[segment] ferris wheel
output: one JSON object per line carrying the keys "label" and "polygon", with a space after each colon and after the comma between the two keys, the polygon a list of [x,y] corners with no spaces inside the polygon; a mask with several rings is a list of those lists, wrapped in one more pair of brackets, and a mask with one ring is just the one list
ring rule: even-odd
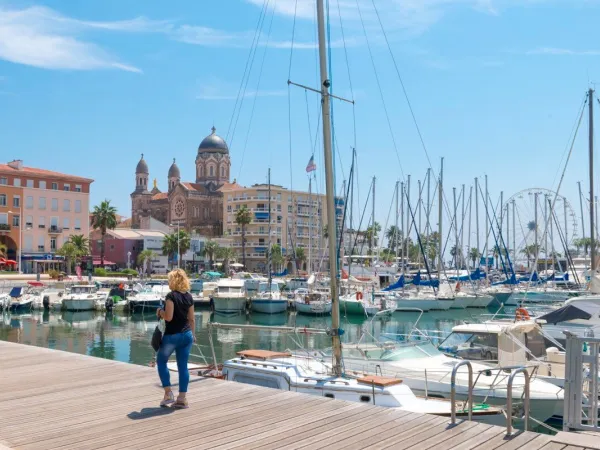
{"label": "ferris wheel", "polygon": [[[527,249],[536,244],[536,238],[540,251],[540,256],[547,255],[554,253],[564,255],[566,251],[578,237],[578,221],[574,210],[566,198],[549,189],[541,188],[532,188],[520,191],[509,198],[503,205],[502,214],[503,223],[502,227],[505,244],[516,259],[523,259],[527,253]],[[551,205],[555,199],[553,217],[550,218]]]}

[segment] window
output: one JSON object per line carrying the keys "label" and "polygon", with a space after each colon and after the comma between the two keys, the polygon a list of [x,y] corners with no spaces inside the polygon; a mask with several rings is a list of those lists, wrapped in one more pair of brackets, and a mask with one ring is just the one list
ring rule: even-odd
{"label": "window", "polygon": [[227,211],[230,212],[232,211],[231,205],[228,205],[227,207]]}
{"label": "window", "polygon": [[225,171],[224,167],[221,167],[221,177],[224,177],[225,175]]}
{"label": "window", "polygon": [[51,238],[50,241],[50,250],[52,251],[56,251],[57,249],[57,242],[56,238]]}
{"label": "window", "polygon": [[18,208],[20,207],[20,196],[18,195],[14,196],[13,197],[13,207]]}
{"label": "window", "polygon": [[215,167],[211,166],[209,168],[209,175],[212,177],[214,174],[214,168]]}
{"label": "window", "polygon": [[63,221],[63,228],[65,229],[69,229],[70,225],[70,223],[69,218],[64,218]]}
{"label": "window", "polygon": [[293,207],[292,205],[288,205],[288,213],[292,213],[292,209]]}
{"label": "window", "polygon": [[44,251],[45,249],[45,237],[43,236],[39,236],[38,241],[38,251]]}
{"label": "window", "polygon": [[34,180],[27,180],[26,183],[26,187],[31,188],[35,187],[34,186]]}
{"label": "window", "polygon": [[66,199],[64,199],[63,204],[63,211],[68,212],[70,211],[70,200]]}
{"label": "window", "polygon": [[38,228],[45,228],[45,218],[44,216],[41,216],[39,217]]}
{"label": "window", "polygon": [[28,251],[32,251],[33,245],[33,236],[29,235],[25,235],[24,238],[24,250]]}
{"label": "window", "polygon": [[13,185],[16,187],[20,187],[21,185],[21,180],[19,178],[15,178],[13,181]]}
{"label": "window", "polygon": [[19,227],[20,225],[20,216],[14,214],[12,224],[15,227]]}
{"label": "window", "polygon": [[3,213],[1,214],[0,215],[0,225],[7,225],[8,223],[8,214],[4,213]]}
{"label": "window", "polygon": [[33,219],[31,215],[27,215],[29,216],[26,216],[26,227],[30,227],[30,229],[33,225]]}
{"label": "window", "polygon": [[363,395],[359,397],[361,402],[370,403],[371,399],[370,396]]}
{"label": "window", "polygon": [[66,191],[70,191],[70,185],[68,184],[64,184],[63,190]]}
{"label": "window", "polygon": [[58,190],[58,183],[54,182],[52,182],[51,187],[52,190]]}
{"label": "window", "polygon": [[247,384],[264,387],[278,389],[280,388],[278,380],[274,378],[254,377],[254,376],[238,373],[236,373],[233,378],[233,382],[234,381],[241,383]]}
{"label": "window", "polygon": [[330,393],[326,393],[325,392],[324,397],[334,399],[334,397],[335,399],[334,394]]}
{"label": "window", "polygon": [[208,208],[205,207],[204,210],[204,217],[206,220],[209,216],[209,212]]}
{"label": "window", "polygon": [[[75,187],[74,191],[77,192],[82,192],[82,186],[80,185],[75,185]],[[145,182],[144,184],[146,184]]]}
{"label": "window", "polygon": [[46,198],[44,197],[40,197],[39,200],[39,209],[44,210],[46,209]]}
{"label": "window", "polygon": [[32,209],[33,207],[33,197],[31,196],[27,196],[26,199],[26,208],[28,209]]}
{"label": "window", "polygon": [[75,230],[80,230],[81,228],[81,220],[79,219],[75,219],[75,221],[74,226]]}
{"label": "window", "polygon": [[51,224],[50,224],[52,228],[58,228],[58,221],[59,223],[58,217],[51,217]]}
{"label": "window", "polygon": [[7,206],[7,198],[6,194],[0,194],[0,206]]}
{"label": "window", "polygon": [[46,186],[46,181],[39,181],[39,189],[44,189],[48,188]]}
{"label": "window", "polygon": [[0,177],[0,185],[7,185],[8,183],[8,182],[7,178],[3,177]]}
{"label": "window", "polygon": [[282,210],[280,203],[278,206],[277,204],[277,212],[281,212]]}
{"label": "window", "polygon": [[80,213],[81,211],[81,200],[75,200],[75,211],[76,213]]}
{"label": "window", "polygon": [[56,198],[52,198],[51,203],[51,207],[52,211],[58,211],[58,199]]}

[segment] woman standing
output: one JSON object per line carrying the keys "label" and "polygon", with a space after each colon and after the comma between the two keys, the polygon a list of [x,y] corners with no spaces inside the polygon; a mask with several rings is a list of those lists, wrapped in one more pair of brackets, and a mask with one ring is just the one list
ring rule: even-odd
{"label": "woman standing", "polygon": [[[168,283],[171,291],[166,297],[165,309],[157,309],[157,316],[165,320],[166,327],[157,356],[157,364],[159,376],[165,393],[160,405],[164,407],[173,404],[173,408],[188,408],[186,396],[189,380],[188,361],[192,345],[195,340],[194,332],[195,328],[194,305],[192,296],[189,292],[190,288],[189,280],[184,270],[177,269],[168,273]],[[176,353],[179,381],[179,392],[176,402],[171,388],[170,375],[167,364],[172,352]]]}

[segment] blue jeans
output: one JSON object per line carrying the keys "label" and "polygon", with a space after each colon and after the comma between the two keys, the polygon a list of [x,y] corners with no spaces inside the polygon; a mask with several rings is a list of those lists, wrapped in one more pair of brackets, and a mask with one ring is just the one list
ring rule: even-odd
{"label": "blue jeans", "polygon": [[193,342],[192,331],[168,335],[164,335],[159,349],[157,353],[157,363],[158,373],[163,387],[170,387],[170,373],[167,367],[167,363],[171,355],[175,350],[177,363],[179,379],[179,393],[186,393],[189,381],[188,362]]}

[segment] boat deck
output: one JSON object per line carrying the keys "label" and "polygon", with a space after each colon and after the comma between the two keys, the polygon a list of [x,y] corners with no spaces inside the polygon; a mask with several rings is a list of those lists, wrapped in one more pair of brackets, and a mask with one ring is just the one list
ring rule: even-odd
{"label": "boat deck", "polygon": [[385,449],[506,449],[582,450],[586,448],[600,449],[596,436],[562,433],[555,437],[529,432],[520,433],[510,438],[506,437],[504,428],[464,421],[451,428],[447,418],[391,410],[377,406],[346,402],[212,379],[192,378],[189,390],[190,409],[177,411],[157,407],[162,395],[155,369],[54,350],[0,341],[0,448],[31,449],[168,448],[172,450],[190,448],[296,449],[301,448]]}

